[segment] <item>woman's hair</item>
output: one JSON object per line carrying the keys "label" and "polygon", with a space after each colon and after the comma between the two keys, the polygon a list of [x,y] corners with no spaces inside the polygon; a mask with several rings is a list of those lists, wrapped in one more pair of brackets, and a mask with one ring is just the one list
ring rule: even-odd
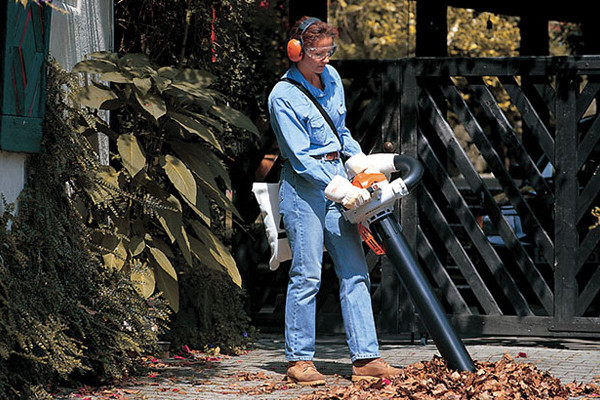
{"label": "woman's hair", "polygon": [[314,47],[315,42],[327,37],[338,38],[338,33],[337,29],[322,21],[318,21],[310,25],[308,29],[305,30],[303,34],[301,30],[298,29],[301,23],[310,17],[306,16],[299,18],[290,30],[290,39],[294,39],[301,40],[303,47]]}

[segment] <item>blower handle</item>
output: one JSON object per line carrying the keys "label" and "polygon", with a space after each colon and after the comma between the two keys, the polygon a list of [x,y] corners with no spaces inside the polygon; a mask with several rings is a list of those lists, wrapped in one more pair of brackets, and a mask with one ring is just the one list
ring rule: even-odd
{"label": "blower handle", "polygon": [[424,173],[424,168],[421,162],[415,158],[410,156],[404,155],[395,155],[393,160],[395,169],[400,172],[401,176],[409,191],[419,184],[421,180]]}

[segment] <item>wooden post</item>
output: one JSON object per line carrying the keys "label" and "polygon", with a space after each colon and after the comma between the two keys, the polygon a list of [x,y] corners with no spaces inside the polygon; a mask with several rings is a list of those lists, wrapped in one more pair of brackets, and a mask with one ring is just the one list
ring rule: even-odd
{"label": "wooden post", "polygon": [[432,56],[442,57],[447,56],[447,4],[446,0],[416,0],[417,8],[417,22],[416,47],[415,51],[417,57]]}
{"label": "wooden post", "polygon": [[519,26],[521,34],[520,47],[519,52],[521,56],[544,56],[549,55],[549,45],[548,20],[536,14],[526,14],[521,15]]}
{"label": "wooden post", "polygon": [[578,139],[577,124],[576,96],[577,92],[575,73],[564,68],[557,76],[556,104],[555,108],[556,122],[555,157],[556,176],[555,181],[555,303],[555,322],[559,324],[572,320],[575,313],[575,306],[578,295],[578,286],[573,270],[578,263],[577,258],[579,243],[577,228],[577,201],[578,197],[577,160]]}

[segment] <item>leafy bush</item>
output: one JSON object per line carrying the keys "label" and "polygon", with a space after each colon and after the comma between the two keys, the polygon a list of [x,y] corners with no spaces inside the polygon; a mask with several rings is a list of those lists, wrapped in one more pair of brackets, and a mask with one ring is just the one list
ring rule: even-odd
{"label": "leafy bush", "polygon": [[[287,10],[285,1],[233,0],[222,1],[210,0],[150,0],[146,1],[124,0],[115,4],[115,41],[119,54],[143,53],[156,65],[174,65],[205,70],[216,77],[211,87],[222,93],[232,107],[242,111],[255,123],[262,134],[268,129],[266,102],[270,89],[286,68],[287,60],[284,47],[286,38]],[[230,124],[224,126],[218,137],[223,147],[223,160],[231,178],[232,199],[242,217],[233,227],[231,243],[227,238],[225,225],[210,226],[233,249],[241,277],[245,278],[252,264],[249,260],[257,254],[240,253],[240,249],[246,242],[248,251],[258,253],[255,236],[251,234],[251,226],[259,213],[250,189],[256,169],[265,152],[274,142],[274,135],[258,136]],[[219,345],[209,336],[241,338],[244,331],[248,331],[248,318],[244,310],[245,293],[238,288],[223,291],[209,290],[210,308],[197,304],[197,308],[187,309],[192,303],[185,299],[194,299],[193,304],[206,298],[203,291],[188,285],[187,271],[180,279],[180,313],[175,318],[170,336],[174,344],[187,344],[191,346]],[[195,269],[180,263],[181,270],[190,270],[191,275],[202,276],[204,286],[223,287],[219,274]],[[240,320],[225,324],[231,331],[207,329],[220,324],[205,324],[204,309],[211,314],[210,319],[227,315]],[[223,349],[238,346],[244,342],[236,344],[220,344]],[[216,214],[216,218],[220,223],[223,217]],[[230,304],[224,309],[219,308],[221,304]]]}
{"label": "leafy bush", "polygon": [[130,373],[135,367],[135,355],[156,351],[157,336],[164,329],[169,309],[160,299],[152,298],[145,300],[137,293],[128,277],[118,271],[105,269],[96,248],[89,239],[93,234],[81,218],[78,207],[88,201],[84,191],[95,186],[94,174],[98,161],[86,139],[76,129],[74,118],[80,114],[65,103],[63,86],[70,82],[57,68],[51,68],[48,83],[48,100],[41,153],[29,157],[26,187],[20,197],[18,217],[14,217],[9,208],[0,218],[0,342],[0,399],[49,398],[47,386],[67,381],[73,384],[81,379],[115,379]]}
{"label": "leafy bush", "polygon": [[[248,339],[240,334],[249,330],[248,319],[243,310],[241,277],[224,238],[225,224],[233,218],[242,219],[226,193],[233,189],[224,161],[223,136],[230,126],[258,134],[257,128],[248,118],[228,105],[225,96],[210,87],[215,78],[212,74],[197,69],[154,66],[145,55],[127,54],[121,57],[113,53],[96,53],[73,67],[76,73],[98,74],[98,79],[79,89],[75,88],[71,97],[75,104],[85,106],[92,110],[111,109],[113,122],[109,125],[99,118],[82,118],[80,129],[86,134],[106,133],[112,150],[110,165],[101,168],[97,185],[87,192],[96,204],[85,217],[96,227],[93,239],[103,253],[105,264],[129,275],[141,294],[146,298],[160,290],[175,311],[198,311],[181,309],[180,296],[206,299],[207,290],[211,293],[211,304],[225,303],[215,298],[228,296],[228,308],[214,309],[205,303],[202,307],[203,315],[235,315],[236,320],[226,324],[194,326],[204,340],[214,334],[213,342],[226,350],[244,346]],[[212,280],[201,285],[223,288],[224,273],[229,274],[230,287],[226,290],[205,289],[199,295],[200,286],[186,281],[199,275]],[[200,344],[196,335],[184,341],[179,333],[173,332],[186,344]],[[239,338],[237,342],[225,339],[228,335]],[[194,308],[197,300],[186,304]],[[111,82],[109,87],[101,82]]]}
{"label": "leafy bush", "polygon": [[256,340],[257,332],[255,328],[250,325],[250,319],[245,311],[245,292],[234,284],[225,274],[212,270],[203,270],[196,268],[185,268],[180,285],[181,299],[180,310],[173,318],[170,330],[166,336],[174,349],[180,349],[184,344],[192,348],[228,354],[237,354],[246,349],[248,344]]}
{"label": "leafy bush", "polygon": [[[120,57],[113,53],[96,53],[74,66],[73,71],[99,75],[99,79],[75,91],[71,97],[75,104],[95,109],[109,109],[114,111],[114,123],[109,125],[99,118],[81,121],[86,134],[106,133],[114,153],[110,164],[102,169],[99,182],[89,193],[96,203],[97,210],[108,211],[115,230],[104,230],[107,223],[103,212],[97,217],[93,208],[87,219],[94,221],[98,228],[94,240],[104,251],[105,264],[111,269],[126,269],[145,298],[155,293],[155,287],[162,291],[175,311],[179,310],[178,263],[182,259],[190,267],[225,270],[236,284],[241,286],[241,278],[229,250],[211,229],[215,210],[223,210],[237,217],[239,213],[224,193],[231,188],[228,172],[219,157],[223,150],[218,135],[227,123],[258,133],[248,118],[227,105],[222,95],[209,87],[215,77],[197,69],[155,68],[143,54],[128,54]],[[110,88],[100,81],[111,82]]]}

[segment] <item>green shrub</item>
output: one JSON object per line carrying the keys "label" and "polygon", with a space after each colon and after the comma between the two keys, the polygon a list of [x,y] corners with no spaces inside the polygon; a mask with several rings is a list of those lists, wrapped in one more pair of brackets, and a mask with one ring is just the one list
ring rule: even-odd
{"label": "green shrub", "polygon": [[119,272],[106,269],[90,238],[93,233],[81,218],[75,198],[84,201],[87,196],[78,196],[84,189],[92,186],[97,159],[85,137],[73,129],[70,110],[63,101],[66,78],[51,67],[48,82],[48,100],[41,153],[28,158],[26,186],[19,199],[18,216],[14,217],[9,208],[0,218],[0,399],[48,398],[47,388],[59,383],[73,383],[91,378],[105,380],[115,379],[131,373],[134,368],[136,355],[156,351],[157,336],[163,331],[168,316],[166,304],[159,299],[152,298],[145,300],[137,293],[128,277]]}
{"label": "green shrub", "polygon": [[245,292],[234,284],[228,276],[220,271],[187,268],[182,273],[182,279],[180,284],[181,298],[181,309],[173,318],[171,328],[167,335],[173,349],[181,349],[185,344],[193,349],[209,351],[215,351],[226,354],[237,354],[246,349],[247,345],[256,340],[257,332],[255,328],[250,325],[250,319],[245,311]]}

